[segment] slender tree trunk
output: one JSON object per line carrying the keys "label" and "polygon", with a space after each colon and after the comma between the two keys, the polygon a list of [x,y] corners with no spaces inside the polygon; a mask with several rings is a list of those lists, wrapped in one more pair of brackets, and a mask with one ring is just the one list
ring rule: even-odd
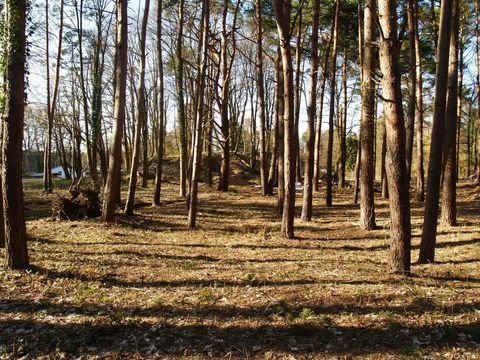
{"label": "slender tree trunk", "polygon": [[415,0],[408,0],[407,6],[408,38],[409,38],[408,45],[409,62],[408,81],[408,101],[405,126],[406,128],[406,155],[407,175],[408,183],[410,186],[413,149],[415,126],[415,113],[416,91],[416,70],[415,35],[416,31],[415,20]]}
{"label": "slender tree trunk", "polygon": [[443,0],[441,8],[441,16],[440,28],[437,52],[437,65],[436,72],[434,109],[431,138],[430,153],[428,166],[427,189],[422,237],[420,248],[419,263],[426,263],[434,261],[439,205],[440,181],[442,166],[442,144],[445,125],[447,87],[447,78],[444,74],[448,74],[449,53],[451,26],[451,17],[453,0]]}
{"label": "slender tree trunk", "polygon": [[386,170],[386,163],[387,145],[387,141],[385,123],[383,123],[382,139],[381,156],[381,197],[384,199],[389,199],[388,183],[387,179]]}
{"label": "slender tree trunk", "polygon": [[363,51],[362,70],[362,98],[360,138],[359,150],[360,164],[360,226],[362,229],[371,230],[376,227],[375,219],[374,196],[374,158],[373,154],[374,150],[375,108],[375,88],[374,77],[377,66],[376,61],[376,49],[375,44],[376,40],[375,29],[376,29],[375,16],[376,3],[375,0],[367,0],[365,4],[364,17],[364,42],[365,46]]}
{"label": "slender tree trunk", "polygon": [[279,71],[279,77],[277,87],[277,94],[279,102],[278,119],[278,157],[277,178],[278,194],[277,211],[279,215],[283,214],[285,199],[285,123],[284,119],[285,115],[285,110],[284,79],[284,75],[280,51],[279,47],[277,50],[277,60],[278,65],[276,65]]}
{"label": "slender tree trunk", "polygon": [[338,188],[342,189],[345,187],[346,147],[346,134],[347,112],[348,101],[347,96],[347,51],[345,47],[344,52],[344,62],[342,68],[343,100],[343,104],[341,116],[339,116],[339,146],[340,150],[337,170],[338,176]]}
{"label": "slender tree trunk", "polygon": [[265,97],[263,63],[263,44],[262,40],[263,36],[262,9],[262,4],[261,0],[256,0],[255,14],[257,23],[257,42],[256,65],[257,87],[257,98],[259,110],[259,140],[260,172],[262,195],[266,196],[268,193],[267,155],[266,152],[266,120]]}
{"label": "slender tree trunk", "polygon": [[53,120],[53,116],[51,116],[51,111],[52,107],[51,102],[51,89],[50,81],[51,83],[50,70],[50,61],[49,26],[50,15],[49,14],[49,1],[46,0],[45,5],[45,18],[46,40],[45,48],[46,50],[46,75],[47,97],[47,128],[44,149],[44,162],[43,181],[44,191],[47,193],[52,193],[53,184],[51,170],[52,165],[51,162],[52,142]]}
{"label": "slender tree trunk", "polygon": [[382,82],[387,141],[387,152],[386,165],[390,203],[390,213],[391,225],[390,234],[391,238],[389,260],[388,264],[390,271],[397,273],[410,273],[410,255],[411,227],[409,194],[405,154],[405,132],[402,103],[401,84],[399,62],[399,45],[397,31],[397,19],[396,8],[397,4],[395,0],[380,0],[379,5],[379,22],[382,36],[380,42],[380,67],[383,75]]}
{"label": "slender tree trunk", "polygon": [[328,145],[327,155],[326,194],[326,206],[332,206],[333,195],[332,194],[333,179],[332,172],[333,155],[334,125],[335,100],[336,70],[337,51],[338,35],[338,22],[339,16],[340,0],[335,0],[335,13],[333,25],[333,42],[330,63],[331,61],[330,78],[330,97],[329,120]]}
{"label": "slender tree trunk", "polygon": [[1,119],[3,130],[2,169],[2,196],[4,216],[4,228],[6,264],[8,269],[26,269],[29,265],[26,229],[24,211],[24,200],[22,180],[22,153],[24,116],[25,72],[26,57],[25,53],[26,45],[26,0],[6,0],[4,14],[4,39],[6,39],[6,46],[4,56],[4,81],[3,85],[4,95],[4,106]]}
{"label": "slender tree trunk", "polygon": [[[358,1],[358,8],[358,60],[360,71],[360,80],[363,85],[364,79],[364,50],[363,48],[365,43],[364,38],[364,15],[362,11],[362,2]],[[354,175],[353,201],[354,205],[358,203],[358,198],[360,182],[361,153],[361,132],[359,129],[358,138],[358,143]],[[361,110],[360,119],[363,119],[363,110]]]}
{"label": "slender tree trunk", "polygon": [[[321,136],[322,130],[323,108],[323,104],[325,91],[327,71],[326,72],[326,68],[323,73],[321,82],[320,87],[319,104],[319,108],[317,117],[317,121],[315,129],[315,139],[314,162],[313,187],[315,192],[319,192],[319,183],[321,175],[321,166],[320,162],[321,156]],[[328,62],[326,59],[324,66],[328,66]],[[328,57],[328,55],[325,56]]]}
{"label": "slender tree trunk", "polygon": [[45,143],[44,166],[44,190],[48,193],[52,193],[53,185],[51,170],[52,137],[58,94],[60,78],[61,57],[62,51],[63,30],[64,8],[64,1],[60,0],[60,11],[57,54],[55,68],[55,77],[53,93],[53,97],[50,98],[50,80],[49,39],[49,4],[47,0],[45,5],[46,13],[46,44],[47,90],[47,115],[48,119],[47,126],[47,133]]}
{"label": "slender tree trunk", "polygon": [[183,48],[184,14],[184,10],[185,0],[179,0],[178,19],[178,32],[176,42],[175,76],[177,103],[177,117],[179,133],[180,165],[180,185],[179,192],[180,196],[185,197],[187,192],[187,164],[188,160],[187,149],[187,135],[185,110],[184,89],[184,69]]}
{"label": "slender tree trunk", "polygon": [[[282,77],[279,57],[277,56],[274,61],[274,82],[275,86],[274,113],[274,127],[272,136],[271,157],[268,181],[268,194],[273,196],[273,190],[280,170],[277,171],[277,163],[279,161],[280,155],[284,153],[279,151],[281,142],[280,137],[280,124],[283,119],[283,102],[282,96],[283,92],[282,87],[280,85]],[[283,207],[283,199],[282,197],[281,206],[278,207],[280,215]],[[280,205],[280,185],[278,188],[279,203]],[[279,163],[278,167],[280,167]]]}
{"label": "slender tree trunk", "polygon": [[443,153],[443,180],[441,198],[442,196],[441,223],[448,226],[457,226],[456,211],[456,181],[457,177],[456,154],[456,140],[458,112],[458,41],[459,37],[458,33],[459,19],[459,0],[453,0],[451,19],[450,46],[448,72],[447,102],[445,130],[443,144],[444,144]]}
{"label": "slender tree trunk", "polygon": [[162,22],[163,0],[157,0],[157,27],[156,32],[157,36],[156,53],[158,66],[157,73],[157,93],[158,99],[156,99],[156,103],[158,111],[158,120],[157,160],[155,176],[155,182],[153,202],[153,206],[159,206],[160,204],[162,179],[163,158],[164,140],[164,82],[163,63],[162,40]]}
{"label": "slender tree trunk", "polygon": [[464,57],[464,47],[465,43],[464,34],[464,26],[459,24],[457,27],[458,31],[458,41],[457,39],[458,45],[457,44],[458,52],[458,61],[457,70],[458,74],[457,99],[457,114],[456,137],[456,164],[455,162],[456,170],[456,182],[459,177],[460,153],[460,149],[462,138],[462,127],[463,87],[463,79]]}
{"label": "slender tree trunk", "polygon": [[[219,190],[225,192],[229,191],[230,163],[230,130],[229,107],[230,87],[231,71],[235,54],[235,31],[227,32],[228,5],[229,6],[228,0],[224,0],[223,5],[223,11],[221,37],[220,64],[220,68],[222,79],[220,109],[220,120],[221,124],[220,128],[221,138],[222,157],[220,171]],[[235,28],[236,20],[239,8],[240,0],[237,0],[236,8],[233,17],[233,28]],[[228,42],[230,37],[232,39],[233,49],[229,60]]]}
{"label": "slender tree trunk", "polygon": [[283,78],[284,112],[284,163],[285,197],[282,218],[282,227],[281,232],[284,237],[289,238],[294,238],[295,195],[296,155],[295,140],[294,97],[294,89],[292,59],[290,44],[290,24],[291,4],[290,0],[283,1],[279,0],[273,0],[273,7],[277,24],[282,62]]}
{"label": "slender tree trunk", "polygon": [[418,0],[414,0],[414,16],[415,36],[414,43],[415,41],[416,78],[416,92],[415,90],[416,100],[415,122],[416,128],[416,141],[417,149],[416,155],[417,159],[416,164],[416,197],[417,201],[424,202],[424,173],[423,140],[423,86],[422,63],[421,48],[418,25]]}
{"label": "slender tree trunk", "polygon": [[297,182],[301,182],[300,159],[299,127],[300,114],[302,77],[303,78],[301,66],[302,66],[302,51],[303,43],[302,38],[303,24],[303,3],[299,3],[297,10],[297,28],[296,41],[295,64],[296,64],[295,71],[295,77],[294,90],[295,94],[294,105],[294,134],[296,161],[296,173],[295,177]]}
{"label": "slender tree trunk", "polygon": [[127,0],[116,0],[116,21],[117,25],[116,32],[116,44],[115,55],[116,59],[115,70],[115,86],[114,109],[113,115],[114,121],[113,137],[111,144],[108,177],[104,189],[104,197],[102,213],[103,220],[107,222],[113,222],[115,219],[115,212],[121,188],[122,139],[125,120],[126,90],[128,38],[128,31]]}
{"label": "slender tree trunk", "polygon": [[[141,148],[141,139],[142,129],[146,120],[145,97],[145,82],[146,44],[146,38],[148,19],[149,14],[150,0],[145,0],[143,17],[140,38],[140,68],[138,93],[137,110],[138,111],[137,120],[135,124],[134,141],[134,146],[131,165],[127,199],[126,202],[124,211],[126,215],[133,215],[134,204],[136,191],[138,167],[139,167],[139,159]],[[143,173],[144,178],[148,177],[148,173]]]}
{"label": "slender tree trunk", "polygon": [[310,87],[307,100],[308,134],[306,149],[306,154],[304,180],[303,201],[301,217],[302,221],[311,221],[312,216],[313,190],[313,179],[315,143],[315,119],[316,111],[317,89],[318,69],[319,65],[318,46],[319,38],[318,34],[319,24],[320,0],[315,0],[313,4],[312,15],[312,35],[311,48],[310,83]]}
{"label": "slender tree trunk", "polygon": [[194,147],[191,184],[190,201],[188,219],[188,228],[193,230],[196,226],[196,220],[198,208],[198,184],[200,172],[202,149],[202,135],[204,119],[204,104],[205,100],[204,98],[205,92],[208,45],[209,19],[209,0],[203,0],[202,14],[201,39],[202,39],[199,48],[200,57],[198,67],[198,96],[196,114],[196,130],[194,136]]}

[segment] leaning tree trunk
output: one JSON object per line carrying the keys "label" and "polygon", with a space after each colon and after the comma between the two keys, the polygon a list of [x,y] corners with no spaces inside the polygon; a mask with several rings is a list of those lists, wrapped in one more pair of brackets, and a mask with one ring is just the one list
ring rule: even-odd
{"label": "leaning tree trunk", "polygon": [[2,196],[4,215],[4,225],[6,265],[8,269],[26,269],[29,265],[27,246],[27,238],[24,211],[24,200],[22,180],[22,149],[23,141],[24,109],[26,49],[26,0],[6,0],[4,14],[4,38],[6,42],[4,57],[4,106],[1,119],[3,127],[2,170]]}
{"label": "leaning tree trunk", "polygon": [[303,203],[301,217],[302,221],[311,221],[312,215],[313,191],[313,183],[315,132],[315,119],[316,109],[317,87],[319,61],[318,50],[318,37],[320,4],[320,0],[315,0],[313,4],[312,19],[312,28],[311,57],[310,76],[311,80],[307,103],[308,131],[308,135],[306,147],[306,154],[304,180]]}
{"label": "leaning tree trunk", "polygon": [[[144,6],[144,11],[141,30],[140,41],[140,69],[137,108],[138,113],[135,126],[134,139],[134,146],[131,165],[127,199],[126,202],[124,211],[126,215],[132,215],[133,213],[137,181],[137,175],[139,164],[139,159],[141,148],[141,138],[142,130],[146,121],[145,94],[145,76],[146,48],[146,38],[148,18],[149,14],[150,0],[146,0]],[[145,179],[149,175],[145,173],[143,175]]]}
{"label": "leaning tree trunk", "polygon": [[439,205],[440,181],[442,164],[442,145],[445,126],[447,84],[448,78],[444,75],[448,73],[449,53],[451,26],[451,15],[453,4],[453,0],[443,0],[441,8],[441,19],[437,53],[437,66],[436,71],[434,111],[431,135],[431,141],[428,168],[427,189],[422,236],[420,247],[419,263],[426,263],[434,261]]}
{"label": "leaning tree trunk", "polygon": [[375,0],[367,0],[365,4],[364,17],[364,43],[362,77],[362,100],[360,132],[360,150],[359,154],[360,160],[360,224],[361,229],[371,230],[375,228],[374,189],[374,143],[375,139],[374,135],[375,125],[375,86],[374,79],[376,67],[376,50],[375,46],[376,38],[375,31],[376,27],[375,18],[375,12],[376,4]]}
{"label": "leaning tree trunk", "polygon": [[395,273],[410,273],[411,227],[409,194],[405,156],[405,132],[402,102],[401,83],[399,61],[399,44],[397,32],[397,19],[396,8],[397,4],[395,0],[380,0],[379,5],[379,23],[382,36],[380,42],[380,67],[383,75],[382,83],[387,141],[387,152],[386,165],[390,204],[390,214],[391,224],[390,235],[391,239],[388,265],[390,270]]}
{"label": "leaning tree trunk", "polygon": [[116,5],[116,17],[117,27],[115,57],[116,55],[115,74],[115,86],[114,109],[113,113],[114,123],[113,136],[111,144],[108,175],[104,190],[104,196],[102,214],[103,221],[112,222],[115,220],[115,211],[117,206],[118,196],[121,186],[122,141],[125,118],[126,92],[127,66],[127,54],[128,48],[127,44],[128,36],[128,31],[127,0],[117,0]]}
{"label": "leaning tree trunk", "polygon": [[448,74],[447,107],[446,112],[446,120],[444,137],[443,168],[442,200],[441,217],[441,224],[449,226],[456,226],[457,222],[456,215],[456,182],[457,178],[456,153],[457,120],[460,114],[457,113],[458,95],[458,41],[459,37],[457,33],[459,17],[459,0],[454,0],[451,17],[452,21],[452,30],[450,34],[450,44]]}

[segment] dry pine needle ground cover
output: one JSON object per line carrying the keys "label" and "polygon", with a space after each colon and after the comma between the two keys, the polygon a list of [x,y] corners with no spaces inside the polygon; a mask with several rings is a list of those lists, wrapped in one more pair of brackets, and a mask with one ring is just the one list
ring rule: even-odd
{"label": "dry pine needle ground cover", "polygon": [[[33,266],[29,272],[8,272],[0,269],[0,358],[153,358],[192,359],[215,358],[295,359],[314,358],[392,358],[480,359],[480,201],[471,196],[472,188],[466,185],[459,189],[459,227],[440,228],[436,265],[413,265],[413,276],[406,278],[386,273],[389,218],[388,203],[379,200],[377,210],[379,229],[371,232],[362,231],[357,227],[358,207],[351,205],[351,192],[335,193],[335,207],[328,209],[323,206],[323,194],[315,194],[314,222],[296,224],[297,241],[279,238],[279,219],[275,214],[276,198],[262,198],[254,186],[233,186],[231,193],[218,193],[201,185],[199,231],[187,231],[184,203],[177,195],[177,184],[166,184],[163,189],[163,205],[157,209],[149,206],[151,188],[139,191],[141,198],[134,217],[119,216],[118,224],[108,226],[96,219],[73,222],[49,220],[49,209],[52,198],[27,185],[26,192],[30,258]],[[422,211],[420,204],[413,203],[413,259],[417,259]]]}

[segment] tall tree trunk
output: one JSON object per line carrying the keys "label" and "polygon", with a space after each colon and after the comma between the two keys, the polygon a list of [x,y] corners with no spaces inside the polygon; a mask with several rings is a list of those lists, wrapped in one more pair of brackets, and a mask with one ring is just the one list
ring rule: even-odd
{"label": "tall tree trunk", "polygon": [[408,74],[408,101],[405,126],[406,128],[406,155],[407,175],[408,183],[410,186],[413,151],[415,113],[416,91],[416,70],[415,35],[416,31],[415,20],[415,0],[408,0],[407,6],[408,38],[409,69]]}
{"label": "tall tree trunk", "polygon": [[399,62],[399,44],[397,32],[397,19],[396,8],[397,4],[395,0],[380,0],[379,5],[379,22],[382,36],[380,42],[380,67],[383,75],[382,82],[387,141],[387,152],[386,165],[390,203],[390,213],[391,225],[390,234],[391,238],[389,260],[388,264],[390,271],[397,273],[410,273],[411,226],[409,194],[405,154],[405,132],[402,103],[401,84]]}
{"label": "tall tree trunk", "polygon": [[303,43],[302,38],[303,24],[303,3],[299,3],[297,10],[297,28],[296,41],[295,64],[296,64],[295,71],[295,78],[294,89],[295,93],[294,106],[294,134],[296,161],[296,173],[295,177],[297,182],[301,182],[300,161],[300,154],[299,131],[299,125],[301,101],[301,89],[303,76],[301,67],[302,65],[302,51]]}
{"label": "tall tree trunk", "polygon": [[440,181],[442,166],[442,145],[445,126],[447,87],[447,78],[444,74],[448,74],[450,38],[451,28],[451,16],[453,4],[453,0],[443,0],[441,7],[441,17],[439,37],[437,51],[437,63],[436,72],[434,110],[431,137],[430,153],[428,166],[427,189],[422,237],[420,247],[419,263],[434,262],[439,204]]}
{"label": "tall tree trunk", "polygon": [[[274,97],[274,127],[272,136],[271,155],[268,180],[268,194],[273,196],[273,190],[279,174],[280,170],[277,171],[277,162],[280,168],[280,153],[283,160],[283,152],[280,151],[280,145],[283,140],[283,133],[282,136],[282,140],[280,140],[280,123],[283,122],[283,101],[282,96],[283,92],[282,87],[280,84],[282,80],[280,60],[278,55],[274,61],[274,82],[275,86]],[[281,206],[277,207],[281,215],[281,208],[283,208],[283,198],[282,196]],[[278,190],[279,204],[280,206],[280,185],[278,185]]]}
{"label": "tall tree trunk", "polygon": [[374,158],[373,154],[374,150],[375,108],[375,87],[374,78],[377,65],[376,62],[376,50],[375,46],[376,38],[375,32],[376,26],[375,14],[376,4],[375,0],[367,0],[365,4],[364,15],[364,42],[365,46],[363,51],[362,70],[362,98],[360,138],[359,150],[360,164],[360,226],[362,229],[371,230],[375,228],[374,188]]}
{"label": "tall tree trunk", "polygon": [[342,189],[345,187],[346,147],[346,134],[347,112],[348,101],[347,96],[347,51],[345,47],[344,52],[344,61],[342,67],[342,79],[343,105],[342,109],[341,116],[339,116],[339,126],[338,130],[339,134],[339,158],[337,170],[338,176],[338,188]]}
{"label": "tall tree trunk", "polygon": [[156,27],[157,25],[156,33],[157,37],[156,50],[157,64],[158,64],[156,84],[157,86],[157,93],[158,99],[156,99],[156,104],[158,111],[158,129],[157,152],[154,193],[153,202],[154,207],[160,205],[162,178],[163,157],[164,141],[164,82],[163,63],[162,40],[162,22],[163,0],[157,0],[157,16]]}
{"label": "tall tree trunk", "polygon": [[62,51],[64,8],[64,1],[60,0],[60,7],[59,11],[60,13],[58,38],[58,44],[55,68],[55,79],[52,99],[50,96],[50,68],[49,37],[49,4],[47,0],[45,5],[46,13],[46,44],[47,90],[47,131],[45,143],[44,166],[44,189],[47,193],[51,193],[53,188],[53,184],[51,170],[52,136],[54,120],[58,96],[60,77],[61,56]]}
{"label": "tall tree trunk", "polygon": [[304,180],[303,201],[301,217],[302,221],[311,221],[312,215],[313,191],[313,183],[315,132],[315,119],[316,111],[317,89],[318,70],[319,64],[318,47],[319,37],[318,33],[319,25],[320,0],[315,0],[313,4],[312,15],[312,30],[311,53],[310,78],[310,87],[307,100],[308,134],[306,148],[306,154]]}
{"label": "tall tree trunk", "polygon": [[180,185],[179,192],[180,196],[185,197],[187,192],[187,165],[188,161],[187,148],[187,133],[184,92],[184,65],[183,52],[184,10],[185,0],[179,0],[178,17],[178,31],[176,41],[175,77],[177,102],[177,117],[179,133],[180,167]]}
{"label": "tall tree trunk", "polygon": [[[358,22],[358,62],[360,70],[360,80],[363,85],[364,79],[364,50],[363,48],[365,43],[364,38],[364,15],[362,11],[362,2],[359,1],[357,6],[358,10],[357,12]],[[354,175],[353,201],[354,205],[358,203],[358,198],[360,182],[361,155],[361,133],[359,130],[358,137],[358,143]],[[363,117],[363,110],[361,110],[360,119],[364,118]]]}
{"label": "tall tree trunk", "polygon": [[194,138],[194,148],[192,168],[192,173],[188,222],[188,228],[193,230],[196,226],[196,221],[198,205],[198,184],[200,173],[202,149],[202,136],[204,119],[205,117],[204,112],[205,92],[208,45],[209,19],[209,0],[203,0],[202,12],[201,41],[199,48],[200,57],[198,67],[197,85],[198,91],[198,95],[196,113],[196,122]]}
{"label": "tall tree trunk", "polygon": [[142,182],[142,188],[147,188],[148,186],[149,169],[148,142],[149,135],[148,124],[148,113],[146,109],[146,100],[144,96],[144,118],[142,124],[142,148],[143,152],[142,157],[142,169],[143,173]]}
{"label": "tall tree trunk", "polygon": [[256,58],[257,93],[257,98],[259,110],[259,142],[260,172],[262,195],[265,196],[268,194],[267,156],[266,151],[266,120],[265,97],[263,63],[263,44],[262,40],[263,36],[262,9],[262,4],[261,0],[256,0],[255,5],[255,13],[257,25],[257,34],[256,43],[257,47]]}
{"label": "tall tree trunk", "polygon": [[277,48],[277,59],[276,59],[279,77],[277,85],[277,94],[279,103],[278,116],[278,156],[277,177],[278,185],[277,183],[278,191],[277,212],[280,216],[283,214],[285,199],[285,123],[285,108],[284,81],[285,81],[281,56],[280,48]]}
{"label": "tall tree trunk", "polygon": [[338,29],[339,27],[338,22],[339,16],[340,0],[335,0],[334,4],[335,8],[335,13],[333,25],[333,42],[330,62],[330,97],[329,120],[328,145],[327,154],[326,195],[326,206],[332,206],[333,194],[332,196],[333,178],[332,173],[333,157],[334,123],[336,78],[336,69],[338,34]]}
{"label": "tall tree trunk", "polygon": [[125,120],[126,94],[128,35],[128,29],[127,0],[116,0],[116,26],[115,71],[115,85],[114,108],[113,116],[114,120],[113,139],[112,137],[111,145],[108,174],[104,189],[104,197],[102,213],[102,219],[107,222],[113,222],[115,219],[115,212],[121,188],[122,139]]}
{"label": "tall tree trunk", "polygon": [[47,103],[47,129],[45,137],[44,154],[43,184],[45,193],[52,193],[53,184],[51,170],[52,166],[51,162],[52,142],[53,122],[53,118],[51,115],[51,89],[50,81],[51,83],[50,70],[50,47],[49,40],[50,36],[49,23],[50,18],[49,11],[49,1],[45,0],[45,19],[46,41],[45,47],[46,51],[46,69]]}
{"label": "tall tree trunk", "polygon": [[[223,5],[223,11],[221,37],[220,64],[220,68],[222,79],[220,109],[220,117],[221,127],[220,125],[222,157],[220,170],[219,189],[220,191],[227,192],[229,188],[230,166],[230,132],[229,107],[230,87],[231,71],[235,54],[235,31],[227,32],[228,5],[229,6],[228,0],[224,0]],[[233,28],[235,28],[236,20],[239,8],[240,0],[237,0],[237,3],[233,18]],[[228,47],[228,41],[231,36],[233,46],[233,50],[229,60]]]}
{"label": "tall tree trunk", "polygon": [[320,162],[321,152],[321,137],[322,129],[323,109],[323,105],[325,90],[327,74],[328,61],[331,45],[330,43],[327,49],[327,54],[325,55],[325,59],[320,87],[319,100],[319,108],[317,118],[317,122],[315,128],[314,162],[313,185],[313,190],[318,193],[319,190],[319,182],[321,174]]}
{"label": "tall tree trunk", "polygon": [[418,0],[414,0],[414,16],[415,36],[414,43],[415,41],[416,79],[416,92],[415,90],[416,100],[415,122],[416,128],[416,143],[417,147],[416,152],[416,197],[417,201],[424,202],[424,171],[423,140],[423,86],[422,63],[421,47],[419,35],[418,22]]}
{"label": "tall tree trunk", "polygon": [[443,145],[444,143],[443,154],[443,176],[442,193],[441,224],[449,226],[457,226],[456,211],[456,181],[457,177],[456,154],[456,148],[458,109],[458,41],[459,37],[458,33],[459,21],[459,0],[453,0],[451,19],[450,46],[448,72],[447,99],[446,119]]}
{"label": "tall tree trunk", "polygon": [[[131,165],[127,199],[126,202],[124,211],[126,215],[133,215],[135,197],[137,180],[137,176],[139,164],[139,159],[141,148],[141,141],[142,129],[146,120],[145,95],[145,82],[146,44],[146,38],[148,19],[149,14],[150,0],[145,0],[144,9],[140,38],[140,66],[139,83],[137,105],[137,109],[138,113],[135,125],[134,140],[134,146]],[[145,179],[148,175],[148,173],[143,173]]]}
{"label": "tall tree trunk", "polygon": [[296,157],[295,140],[294,97],[294,89],[292,59],[290,44],[290,25],[291,1],[273,0],[273,6],[277,25],[282,62],[283,78],[284,112],[284,165],[285,197],[282,218],[282,227],[281,232],[284,237],[289,238],[294,238],[295,194]]}
{"label": "tall tree trunk", "polygon": [[385,124],[384,122],[382,128],[383,128],[382,135],[381,160],[381,197],[384,199],[389,199],[388,184],[386,172],[386,156],[387,150],[386,131]]}
{"label": "tall tree trunk", "polygon": [[462,126],[463,88],[463,84],[464,52],[465,43],[464,32],[464,26],[459,23],[458,27],[458,46],[457,44],[458,52],[458,63],[457,67],[458,71],[457,107],[456,144],[456,179],[458,180],[459,176],[460,154],[460,149],[462,138]]}
{"label": "tall tree trunk", "polygon": [[2,196],[4,216],[4,225],[6,265],[8,269],[26,269],[29,265],[26,229],[24,211],[24,200],[22,178],[22,153],[24,116],[25,72],[26,57],[25,53],[26,43],[26,0],[6,0],[4,14],[4,38],[6,42],[4,57],[4,81],[3,85],[4,95],[4,106],[1,119],[3,130],[2,167]]}

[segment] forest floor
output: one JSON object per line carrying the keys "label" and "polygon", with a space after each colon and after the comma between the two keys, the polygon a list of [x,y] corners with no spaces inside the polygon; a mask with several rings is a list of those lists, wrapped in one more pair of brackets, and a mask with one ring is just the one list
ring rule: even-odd
{"label": "forest floor", "polygon": [[[377,199],[377,230],[366,232],[358,228],[358,206],[352,205],[351,190],[335,191],[333,208],[323,207],[323,192],[315,195],[314,220],[309,223],[296,222],[296,240],[285,240],[279,236],[280,218],[275,214],[276,197],[259,197],[259,189],[249,179],[232,186],[230,193],[221,193],[200,185],[199,230],[187,231],[184,201],[178,195],[178,184],[164,184],[161,207],[149,207],[152,189],[139,189],[139,201],[134,217],[119,216],[116,225],[106,225],[99,220],[53,221],[50,217],[51,200],[57,195],[46,196],[31,179],[26,182],[26,209],[31,271],[21,272],[0,270],[0,358],[88,358],[247,359],[320,359],[324,358],[361,359],[480,359],[480,201],[472,195],[473,188],[466,183],[459,186],[458,228],[439,228],[435,265],[413,265],[411,277],[388,274],[389,218],[388,202]],[[421,204],[412,202],[413,240],[412,261],[417,260],[423,212]],[[302,195],[298,193],[297,202],[299,211]]]}

